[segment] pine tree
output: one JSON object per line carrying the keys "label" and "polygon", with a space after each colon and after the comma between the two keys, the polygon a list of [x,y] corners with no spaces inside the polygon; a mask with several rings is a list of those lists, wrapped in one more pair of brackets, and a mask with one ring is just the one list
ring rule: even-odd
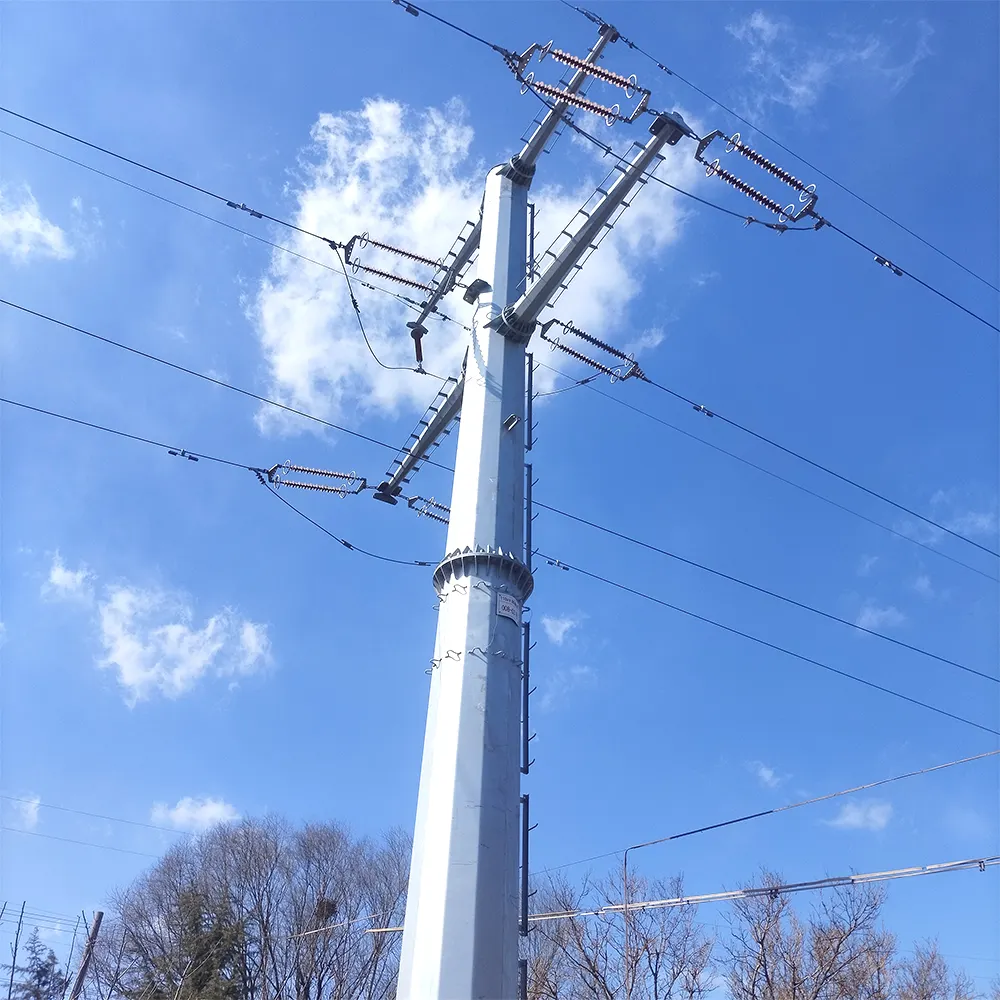
{"label": "pine tree", "polygon": [[28,960],[25,965],[16,967],[18,978],[15,982],[12,995],[17,1000],[61,1000],[68,984],[67,977],[60,968],[55,954],[51,949],[47,949],[41,941],[37,926],[24,945]]}

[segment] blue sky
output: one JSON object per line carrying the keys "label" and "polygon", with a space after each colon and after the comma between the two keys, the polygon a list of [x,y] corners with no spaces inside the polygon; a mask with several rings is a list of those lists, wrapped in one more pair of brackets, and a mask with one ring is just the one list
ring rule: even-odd
{"label": "blue sky", "polygon": [[[59,806],[185,830],[231,816],[277,811],[297,820],[338,818],[362,834],[413,823],[434,622],[429,570],[384,565],[335,545],[268,495],[247,472],[199,463],[4,406],[1,455],[2,794],[41,801],[3,804],[3,834],[0,896],[61,914],[97,907],[151,859],[29,835],[36,832],[155,856],[180,835],[57,811]],[[3,5],[0,93],[5,105],[339,240],[363,230],[437,258],[477,205],[486,168],[512,153],[538,105],[475,43],[385,3],[322,5]],[[830,231],[777,236],[648,186],[555,313],[614,343],[640,345],[643,367],[656,379],[994,548],[998,529],[998,348],[995,334]],[[553,866],[751,811],[999,747],[1000,740],[542,562],[535,571],[535,765],[532,770],[533,868]],[[536,498],[993,674],[998,666],[997,583],[943,558],[946,554],[995,576],[996,560],[632,380],[600,390],[928,544],[922,549],[580,387],[537,403]],[[997,272],[997,9],[988,4],[614,4],[604,12],[655,56],[995,283]],[[364,351],[338,277],[0,135],[0,273],[5,297],[388,440],[401,443],[436,389],[429,378],[379,372]],[[239,397],[7,309],[0,314],[2,395],[252,466],[284,460],[380,477],[390,452],[278,417]],[[682,871],[692,893],[744,884],[764,865],[794,880],[997,854],[1000,840],[997,758],[644,852],[635,859],[652,876]],[[998,686],[542,512],[534,529],[540,550],[999,730]],[[995,871],[908,880],[892,886],[886,920],[905,943],[934,935],[983,985],[1000,970],[1000,895]],[[995,323],[996,294],[758,136],[755,147],[820,190],[819,212]],[[351,542],[403,558],[437,559],[444,526],[362,499],[294,496],[303,509]],[[451,3],[450,17],[512,49],[547,41],[583,54],[593,27],[564,6]],[[587,146],[564,135],[541,164],[535,185],[543,247],[608,169]],[[326,262],[330,250],[4,116],[4,128]],[[619,44],[606,63],[654,88],[653,106],[680,109],[699,131],[740,127],[726,113]],[[362,310],[381,356],[405,364],[411,348],[399,302],[359,288]],[[663,177],[737,211],[751,211],[740,194],[702,173],[682,143],[661,167]],[[453,371],[462,353],[459,326],[439,325],[424,342],[428,369]],[[449,497],[448,474],[426,467],[415,484],[425,496]],[[598,124],[599,136],[625,145],[645,132]],[[571,364],[537,349],[537,359],[580,376]],[[566,385],[542,368],[539,388]]]}

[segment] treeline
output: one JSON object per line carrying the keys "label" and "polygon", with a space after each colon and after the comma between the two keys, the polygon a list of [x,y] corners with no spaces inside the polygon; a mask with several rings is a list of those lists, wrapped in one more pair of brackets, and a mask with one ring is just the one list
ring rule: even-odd
{"label": "treeline", "polygon": [[[410,844],[407,835],[395,831],[376,841],[357,839],[336,824],[316,824],[297,829],[277,818],[226,825],[172,849],[145,874],[112,897],[87,989],[88,1000],[389,1000],[394,997],[401,935],[393,930],[403,923]],[[528,996],[533,1000],[696,1000],[710,995],[738,1000],[1000,1000],[1000,982],[989,989],[950,967],[932,941],[905,948],[882,923],[884,889],[862,884],[794,898],[777,891],[712,908],[713,925],[705,924],[696,906],[630,909],[627,930],[621,912],[536,921],[522,952],[528,963]],[[623,900],[621,874],[594,882],[554,878],[536,886],[532,902],[535,915],[599,909]],[[628,898],[635,901],[683,896],[681,880],[651,881],[630,874]],[[754,884],[780,886],[778,875],[764,872]]]}

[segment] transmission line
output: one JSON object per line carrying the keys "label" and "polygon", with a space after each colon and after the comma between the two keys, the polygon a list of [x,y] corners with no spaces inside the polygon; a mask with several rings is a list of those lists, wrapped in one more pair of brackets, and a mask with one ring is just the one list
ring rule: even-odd
{"label": "transmission line", "polygon": [[922,521],[935,528],[967,543],[996,558],[1000,553],[939,522],[904,505],[817,461],[812,459],[741,423],[705,406],[659,382],[646,379],[649,384],[675,398],[688,404],[695,410],[710,418],[714,418],[775,448],[859,490],[888,504],[905,513]]}
{"label": "transmission line", "polygon": [[547,868],[535,873],[536,876],[590,862],[623,855],[625,851],[656,845],[739,824],[767,816],[827,801],[847,795],[869,790],[899,781],[1000,755],[1000,749],[998,749],[951,761],[918,769],[844,789],[703,826],[679,833],[648,840],[639,844]]}
{"label": "transmission line", "polygon": [[[668,67],[639,45],[619,33],[622,42],[652,62],[663,72],[673,77],[711,102],[817,173],[897,227],[993,290],[1000,292],[1000,288],[903,224],[850,188],[763,130],[760,126],[749,120],[678,73]],[[566,0],[560,0],[563,4],[583,15],[593,23],[601,24],[607,23],[599,16]]]}
{"label": "transmission line", "polygon": [[[886,257],[870,250],[866,245],[824,219],[819,219],[814,226],[800,227],[790,227],[783,223],[767,223],[750,216],[735,212],[701,198],[666,181],[649,171],[645,171],[643,177],[734,217],[739,218],[747,224],[756,223],[778,232],[795,231],[810,231],[829,226],[873,254],[876,262],[891,269],[899,276],[904,274],[996,332],[1000,333],[1000,327],[964,306],[924,280],[895,264]],[[417,14],[422,13],[488,47],[503,56],[509,67],[516,69],[516,64],[511,65],[516,55],[491,42],[471,33],[452,22],[406,0],[394,0],[411,13]],[[565,124],[586,140],[622,163],[627,162],[625,158],[574,122],[570,117],[564,114],[562,118]],[[555,107],[538,90],[531,80],[517,74],[520,83],[550,110]]]}
{"label": "transmission line", "polygon": [[436,562],[416,560],[402,560],[376,553],[356,545],[332,533],[292,504],[270,487],[264,476],[266,470],[226,459],[190,451],[103,425],[87,421],[4,397],[0,397],[0,403],[48,416],[126,439],[166,450],[169,454],[197,462],[203,460],[253,472],[266,487],[286,505],[342,545],[350,550],[377,560],[396,564],[426,567],[435,566]]}
{"label": "transmission line", "polygon": [[[336,266],[325,263],[282,244],[277,243],[153,191],[98,168],[1,128],[0,134],[86,170],[204,220],[259,243],[324,269],[339,276],[341,272]],[[356,278],[357,284],[369,290],[378,292],[396,299],[413,311],[421,312],[420,303],[390,289]],[[430,316],[443,322],[450,322],[466,329],[463,323],[436,309]]]}
{"label": "transmission line", "polygon": [[558,569],[577,572],[596,581],[641,598],[732,634],[858,683],[914,705],[996,736],[1000,736],[1000,731],[957,715],[935,706],[802,654],[759,637],[666,601],[650,594],[577,566],[569,564],[554,557],[538,552],[539,556]]}
{"label": "transmission line", "polygon": [[[44,313],[0,297],[0,304],[138,356],[279,409],[364,441],[395,452],[399,451],[398,447],[299,409],[212,376],[164,359],[150,353],[61,320]],[[449,471],[453,470],[428,458],[427,463]]]}
{"label": "transmission line", "polygon": [[[688,431],[593,385],[588,385],[589,389],[605,399],[682,435],[742,464],[796,489],[829,505],[953,563],[994,582],[999,582],[997,577],[950,555],[922,541],[872,518],[751,461],[712,442]],[[572,381],[572,376],[536,359],[536,364]],[[578,381],[560,391],[577,387]]]}
{"label": "transmission line", "polygon": [[151,854],[94,842],[72,839],[34,831],[30,831],[8,826],[0,827],[4,832],[8,832],[81,846],[85,846],[148,858],[158,859],[158,855]]}
{"label": "transmission line", "polygon": [[[191,836],[188,832],[160,825],[101,814],[55,804],[39,800],[38,806],[42,808],[98,819],[110,822],[120,823],[129,825],[182,836]],[[1,794],[0,799],[12,802],[33,804],[37,800]]]}
{"label": "transmission line", "polygon": [[982,672],[966,665],[825,611],[741,578],[714,568],[625,533],[534,499],[532,505],[632,544],[667,557],[720,578],[830,620],[928,657],[983,679],[1000,684],[1000,677]]}
{"label": "transmission line", "polygon": [[107,148],[3,106],[0,106],[0,111],[45,130],[109,156],[223,203],[230,208],[248,213],[251,217],[265,219],[286,228],[317,239],[329,246],[341,246],[338,242],[284,220],[253,209],[242,202],[238,203],[234,200],[198,185]]}

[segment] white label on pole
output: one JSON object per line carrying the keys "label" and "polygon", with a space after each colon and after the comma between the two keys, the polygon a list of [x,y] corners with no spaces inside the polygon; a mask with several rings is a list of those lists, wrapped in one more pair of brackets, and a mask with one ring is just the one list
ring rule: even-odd
{"label": "white label on pole", "polygon": [[512,596],[506,593],[498,592],[497,597],[497,616],[503,616],[508,618],[519,624],[521,620],[521,604]]}

